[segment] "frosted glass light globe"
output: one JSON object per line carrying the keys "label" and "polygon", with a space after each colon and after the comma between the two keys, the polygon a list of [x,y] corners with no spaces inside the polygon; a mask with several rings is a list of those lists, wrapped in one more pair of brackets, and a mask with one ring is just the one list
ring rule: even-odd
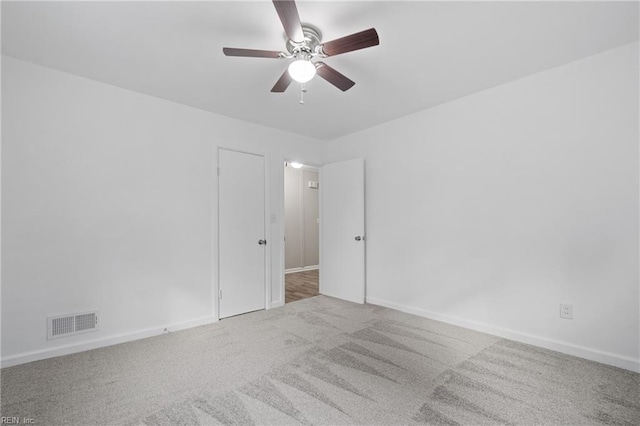
{"label": "frosted glass light globe", "polygon": [[300,83],[305,83],[309,81],[314,77],[316,73],[316,69],[314,65],[308,60],[300,59],[302,60],[297,60],[291,63],[288,68],[288,71],[292,79]]}

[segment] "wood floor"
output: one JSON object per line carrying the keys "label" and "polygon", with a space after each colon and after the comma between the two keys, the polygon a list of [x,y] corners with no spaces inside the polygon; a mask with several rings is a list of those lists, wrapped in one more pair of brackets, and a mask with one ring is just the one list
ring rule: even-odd
{"label": "wood floor", "polygon": [[319,270],[312,270],[310,271],[306,271],[287,274],[285,276],[285,303],[287,303],[315,296],[319,295]]}

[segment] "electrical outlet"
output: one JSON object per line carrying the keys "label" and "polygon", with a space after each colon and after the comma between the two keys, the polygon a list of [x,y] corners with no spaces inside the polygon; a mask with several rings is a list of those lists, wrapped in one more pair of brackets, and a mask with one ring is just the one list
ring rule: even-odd
{"label": "electrical outlet", "polygon": [[560,304],[560,317],[562,318],[569,319],[573,319],[573,305],[569,304]]}

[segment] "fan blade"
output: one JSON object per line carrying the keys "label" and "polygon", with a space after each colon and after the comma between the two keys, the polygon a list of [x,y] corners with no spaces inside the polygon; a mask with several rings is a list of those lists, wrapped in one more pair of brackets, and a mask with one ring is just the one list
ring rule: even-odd
{"label": "fan blade", "polygon": [[379,38],[375,28],[372,28],[367,30],[324,43],[321,46],[321,52],[328,56],[333,56],[344,53],[379,45]]}
{"label": "fan blade", "polygon": [[285,69],[284,73],[282,75],[271,90],[271,92],[277,93],[281,93],[285,91],[291,83],[293,81],[289,74],[288,69]]}
{"label": "fan blade", "polygon": [[252,49],[234,48],[230,48],[224,47],[223,52],[226,56],[247,57],[273,58],[281,58],[281,52],[277,51],[260,50]]}
{"label": "fan blade", "polygon": [[316,62],[316,71],[319,76],[335,86],[344,92],[354,86],[356,82],[354,82],[333,68],[329,66],[322,62]]}
{"label": "fan blade", "polygon": [[304,41],[304,35],[301,24],[296,5],[294,0],[272,0],[284,28],[286,34],[289,39],[295,42],[300,43]]}

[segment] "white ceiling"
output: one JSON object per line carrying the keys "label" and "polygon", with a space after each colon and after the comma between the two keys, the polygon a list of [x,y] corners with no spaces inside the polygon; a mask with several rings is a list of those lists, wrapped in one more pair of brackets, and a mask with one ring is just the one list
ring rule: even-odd
{"label": "white ceiling", "polygon": [[2,53],[10,56],[135,91],[228,116],[321,139],[329,140],[612,48],[638,40],[638,2],[434,2],[298,1],[300,19],[319,27],[326,41],[375,26],[381,38],[379,46],[323,60],[357,83],[351,90],[343,93],[319,77],[309,82],[305,105],[299,105],[299,86],[292,84],[284,95],[269,92],[288,64],[287,60],[224,57],[222,46],[284,51],[284,34],[272,2],[2,2]]}

